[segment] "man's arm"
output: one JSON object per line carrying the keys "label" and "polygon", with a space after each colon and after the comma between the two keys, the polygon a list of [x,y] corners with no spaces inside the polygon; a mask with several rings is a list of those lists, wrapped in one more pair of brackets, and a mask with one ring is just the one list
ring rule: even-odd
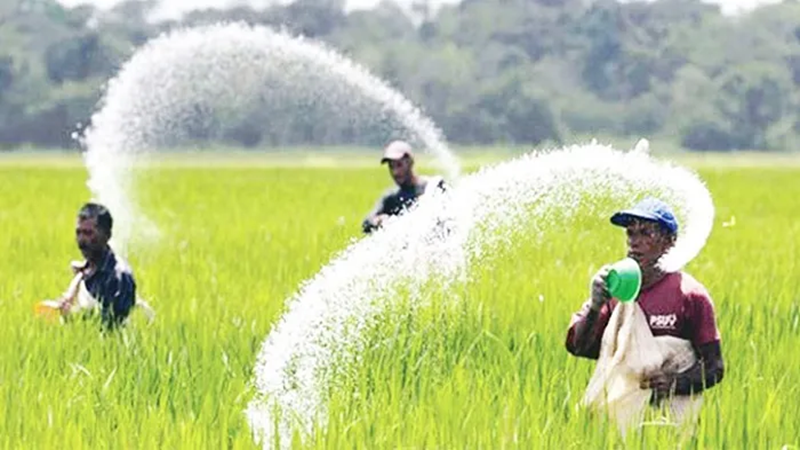
{"label": "man's arm", "polygon": [[386,194],[380,198],[371,211],[362,222],[362,231],[365,233],[370,233],[381,226],[382,216],[388,215],[387,202],[391,195],[392,194]]}
{"label": "man's arm", "polygon": [[576,356],[594,359],[598,359],[601,344],[602,336],[610,316],[610,307],[608,303],[604,304],[598,308],[592,306],[592,301],[587,301],[577,313],[573,316],[573,320],[567,334],[566,345],[567,350],[572,354]]}
{"label": "man's arm", "polygon": [[660,371],[653,375],[642,380],[640,388],[645,389],[653,389],[651,402],[658,404],[664,399],[672,395],[685,396],[700,393],[719,383],[722,379],[724,374],[724,366],[721,351],[720,341],[715,341],[703,345],[696,349],[698,355],[698,359],[693,366],[683,372],[676,374],[669,374]]}
{"label": "man's arm", "polygon": [[692,330],[690,339],[697,354],[698,360],[695,365],[688,370],[678,375],[676,379],[676,394],[681,395],[687,395],[693,392],[698,392],[711,387],[720,382],[724,373],[724,365],[721,350],[721,340],[719,331],[717,327],[714,306],[709,294],[703,289],[699,289],[689,295],[690,305],[688,309],[690,313],[689,322]]}
{"label": "man's arm", "polygon": [[721,345],[719,341],[715,341],[701,346],[698,350],[698,361],[689,369],[677,375],[675,383],[675,393],[678,395],[689,395],[701,392],[712,387],[720,382],[724,375],[724,364],[721,351]]}
{"label": "man's arm", "polygon": [[581,356],[593,359],[599,358],[599,342],[596,338],[597,333],[593,332],[600,312],[590,307],[589,309],[584,308],[585,314],[579,313],[579,317],[572,326],[571,331],[568,335],[566,347],[570,353],[576,356]]}
{"label": "man's arm", "polygon": [[572,323],[568,331],[566,345],[568,351],[574,355],[594,359],[598,359],[602,335],[611,314],[610,296],[605,287],[605,278],[608,272],[607,267],[603,267],[595,276],[592,282],[591,299],[584,304],[579,312],[574,315]]}
{"label": "man's arm", "polygon": [[83,279],[83,273],[80,271],[74,271],[75,274],[68,287],[59,299],[61,314],[67,314],[72,307],[78,292],[80,283]]}

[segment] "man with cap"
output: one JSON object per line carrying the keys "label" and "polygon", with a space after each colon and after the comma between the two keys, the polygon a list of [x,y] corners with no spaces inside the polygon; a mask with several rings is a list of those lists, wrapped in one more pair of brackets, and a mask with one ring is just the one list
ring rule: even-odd
{"label": "man with cap", "polygon": [[[660,372],[648,375],[640,384],[641,389],[653,389],[652,403],[656,404],[671,395],[693,395],[713,386],[722,380],[724,370],[720,335],[716,322],[714,305],[705,287],[689,274],[682,271],[666,273],[658,265],[659,260],[675,243],[678,231],[678,222],[669,206],[656,198],[646,198],[630,209],[618,212],[611,217],[611,224],[626,228],[628,252],[627,256],[636,260],[642,271],[642,286],[637,301],[654,336],[670,335],[691,342],[698,360],[689,370],[675,374]],[[574,356],[598,359],[602,336],[617,302],[606,290],[605,280],[610,268],[604,265],[592,279],[590,299],[573,316],[567,333],[566,348]]]}
{"label": "man with cap", "polygon": [[384,150],[381,164],[388,164],[389,172],[398,187],[385,193],[362,223],[362,229],[364,233],[370,233],[379,228],[387,218],[400,214],[415,204],[420,197],[427,192],[431,185],[443,191],[447,189],[446,183],[439,177],[429,177],[418,175],[414,172],[414,157],[411,146],[403,141],[392,141]]}

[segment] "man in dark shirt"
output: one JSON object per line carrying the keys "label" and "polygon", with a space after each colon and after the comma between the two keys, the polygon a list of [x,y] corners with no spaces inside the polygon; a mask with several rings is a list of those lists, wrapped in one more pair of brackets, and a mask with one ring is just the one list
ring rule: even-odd
{"label": "man in dark shirt", "polygon": [[[612,224],[626,228],[628,249],[628,256],[637,261],[642,271],[641,291],[636,301],[643,311],[654,336],[672,336],[690,341],[697,357],[695,365],[683,373],[666,373],[662,371],[648,376],[640,382],[642,389],[653,389],[653,402],[657,404],[670,395],[689,395],[698,393],[722,381],[724,370],[720,334],[716,324],[714,305],[705,287],[688,273],[681,271],[666,274],[658,266],[658,261],[673,245],[677,237],[678,223],[669,206],[657,199],[648,198],[628,210],[618,212],[611,217]],[[602,337],[617,302],[608,292],[605,285],[609,267],[604,267],[595,276],[592,282],[591,296],[573,316],[566,337],[566,349],[575,356],[598,359]]]}
{"label": "man in dark shirt", "polygon": [[[112,234],[113,218],[104,206],[94,203],[86,203],[78,213],[76,228],[76,242],[86,261],[73,265],[73,270],[80,278],[87,292],[97,303],[100,308],[102,323],[110,329],[125,321],[136,302],[136,284],[131,269],[125,261],[114,253],[108,244]],[[73,308],[77,295],[63,297],[60,301],[62,313],[67,313]]]}
{"label": "man in dark shirt", "polygon": [[448,185],[439,177],[428,177],[415,174],[414,169],[414,156],[410,145],[402,141],[393,141],[385,149],[380,164],[388,163],[389,171],[398,187],[385,193],[362,223],[362,229],[364,233],[370,233],[381,227],[384,221],[391,216],[399,215],[414,205],[421,196],[431,187],[445,191]]}

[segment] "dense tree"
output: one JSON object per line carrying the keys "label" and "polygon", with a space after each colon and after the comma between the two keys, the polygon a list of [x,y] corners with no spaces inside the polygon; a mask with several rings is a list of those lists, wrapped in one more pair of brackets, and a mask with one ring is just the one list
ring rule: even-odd
{"label": "dense tree", "polygon": [[[87,5],[68,9],[54,0],[5,0],[0,8],[0,146],[11,147],[22,144],[68,147],[76,145],[70,136],[79,124],[85,125],[97,106],[105,84],[141,44],[174,27],[236,20],[281,28],[332,45],[398,89],[435,121],[451,141],[468,144],[534,145],[541,142],[557,142],[574,133],[672,137],[691,150],[759,149],[774,150],[793,148],[800,132],[800,4],[790,1],[760,8],[740,18],[723,17],[718,7],[696,0],[669,0],[622,2],[611,0],[467,0],[437,8],[428,0],[416,0],[405,8],[386,0],[370,10],[345,11],[345,0],[265,1],[259,6],[237,6],[222,10],[208,9],[187,14],[181,21],[154,21],[158,0],[126,0],[106,12]],[[257,106],[232,118],[206,117],[186,126],[192,139],[216,139],[247,147],[313,144],[380,143],[387,138],[388,128],[357,129],[347,117],[338,117],[306,100],[280,109],[259,110]]]}

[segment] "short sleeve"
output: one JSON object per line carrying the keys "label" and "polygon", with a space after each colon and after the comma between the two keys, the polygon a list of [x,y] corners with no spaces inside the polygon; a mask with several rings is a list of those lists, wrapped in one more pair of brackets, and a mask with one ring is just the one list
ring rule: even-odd
{"label": "short sleeve", "polygon": [[594,359],[598,358],[602,336],[609,321],[615,304],[613,300],[607,302],[600,308],[592,333],[588,338],[592,344],[582,353],[578,348],[575,333],[577,324],[586,320],[591,306],[591,299],[584,302],[580,309],[572,315],[567,333],[566,342],[566,346],[569,352],[578,356],[583,356]]}
{"label": "short sleeve", "polygon": [[714,304],[708,293],[702,290],[698,290],[689,294],[689,316],[688,321],[690,325],[689,333],[690,339],[694,346],[698,347],[721,339],[720,333],[718,329]]}

